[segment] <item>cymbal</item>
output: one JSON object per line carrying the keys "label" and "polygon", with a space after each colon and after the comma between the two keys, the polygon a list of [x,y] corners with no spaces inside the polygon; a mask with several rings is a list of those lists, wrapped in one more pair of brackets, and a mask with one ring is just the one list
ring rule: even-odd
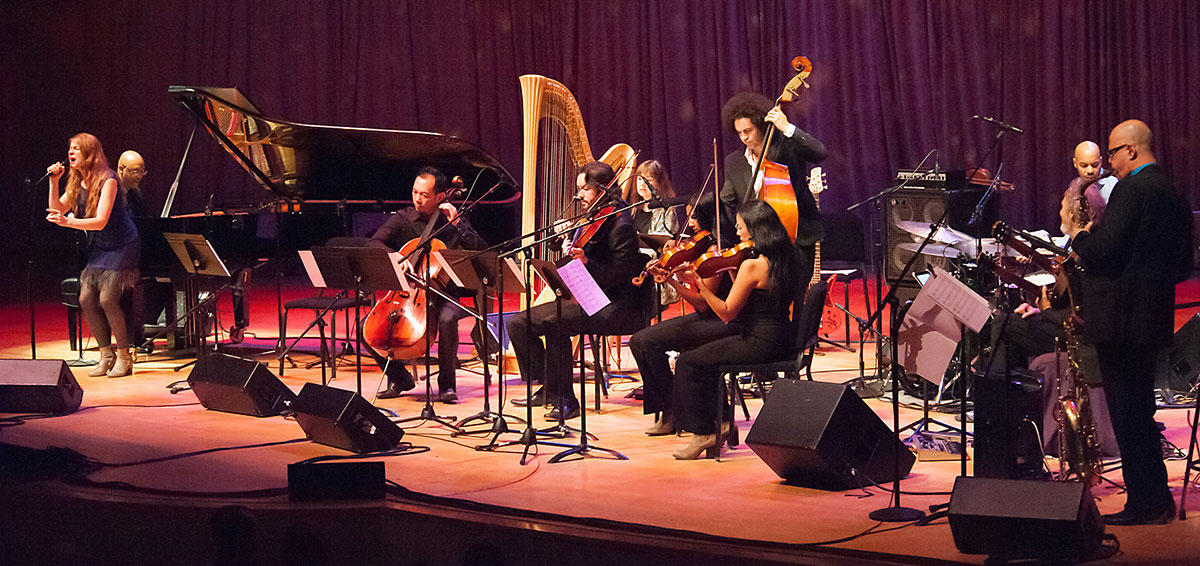
{"label": "cymbal", "polygon": [[[944,244],[955,244],[972,239],[970,235],[948,227],[942,226],[934,234],[932,241]],[[919,238],[925,238],[930,232],[930,223],[918,221],[897,221],[896,226],[902,230]]]}
{"label": "cymbal", "polygon": [[[933,243],[926,245],[921,251],[922,255],[937,257],[952,258],[956,258],[962,255],[970,255],[965,252],[952,245]],[[900,243],[896,247],[902,250],[915,253],[920,247],[920,243]]]}

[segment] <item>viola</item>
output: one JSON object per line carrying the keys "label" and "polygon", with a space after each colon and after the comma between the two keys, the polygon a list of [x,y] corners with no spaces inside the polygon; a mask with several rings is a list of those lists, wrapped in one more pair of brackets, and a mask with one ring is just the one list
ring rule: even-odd
{"label": "viola", "polygon": [[600,218],[600,220],[592,222],[580,230],[571,243],[571,248],[581,248],[588,243],[608,220],[616,209],[616,205],[606,205],[587,217],[590,219]]}
{"label": "viola", "polygon": [[[427,322],[427,294],[424,289],[414,288],[408,291],[400,290],[389,291],[372,309],[363,322],[363,340],[377,351],[387,351],[392,359],[414,359],[424,354],[429,328]],[[428,255],[446,248],[445,244],[436,238],[429,242],[429,252],[422,257],[419,267],[425,268],[428,281],[434,282],[440,275],[440,268]],[[404,256],[412,255],[421,238],[413,238],[398,251]]]}
{"label": "viola", "polygon": [[691,264],[701,279],[706,279],[717,275],[722,272],[738,268],[744,260],[758,256],[751,241],[744,241],[732,247],[722,250],[706,252]]}
{"label": "viola", "polygon": [[665,246],[661,256],[648,264],[641,274],[632,280],[634,285],[640,286],[649,272],[654,269],[655,273],[654,279],[658,284],[665,282],[670,273],[696,260],[708,250],[715,242],[710,232],[702,230],[688,239]]}

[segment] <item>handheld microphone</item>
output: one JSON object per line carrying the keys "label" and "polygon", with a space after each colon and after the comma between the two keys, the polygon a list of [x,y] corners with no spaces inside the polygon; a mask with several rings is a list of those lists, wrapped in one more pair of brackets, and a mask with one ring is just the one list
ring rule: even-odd
{"label": "handheld microphone", "polygon": [[[37,181],[33,183],[34,185],[38,184],[42,181],[47,179],[50,175],[50,171],[48,171],[40,177]],[[57,163],[63,166],[65,170],[69,170],[69,163],[67,160],[64,160],[57,162]]]}
{"label": "handheld microphone", "polygon": [[1019,134],[1024,134],[1023,129],[1011,125],[994,117],[982,116],[977,114],[972,116],[972,119],[979,119],[992,124],[1003,130],[1010,131]]}

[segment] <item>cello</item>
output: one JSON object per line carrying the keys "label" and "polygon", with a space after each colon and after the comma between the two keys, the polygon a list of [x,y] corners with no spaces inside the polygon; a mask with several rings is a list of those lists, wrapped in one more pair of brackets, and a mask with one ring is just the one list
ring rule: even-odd
{"label": "cello", "polygon": [[[427,322],[427,291],[418,287],[407,290],[390,290],[372,309],[363,322],[363,340],[379,352],[387,351],[391,358],[403,360],[414,359],[424,354],[429,328]],[[445,244],[436,238],[429,241],[429,247],[414,267],[411,256],[423,238],[414,238],[406,243],[398,252],[404,257],[410,271],[425,267],[428,282],[433,283],[441,274],[440,266],[430,260],[430,254],[446,248]]]}
{"label": "cello", "polygon": [[[770,205],[776,212],[792,240],[796,239],[799,221],[799,215],[795,191],[791,183],[788,167],[767,159],[776,128],[772,124],[768,129],[767,136],[758,163],[751,177],[752,187],[760,172],[763,176],[762,186],[756,196]],[[797,73],[785,86],[782,93],[776,100],[776,106],[796,100],[800,87],[810,88],[806,80],[811,73],[812,65],[808,57],[798,56],[792,60],[792,67]],[[750,191],[747,194],[747,200],[754,192]]]}

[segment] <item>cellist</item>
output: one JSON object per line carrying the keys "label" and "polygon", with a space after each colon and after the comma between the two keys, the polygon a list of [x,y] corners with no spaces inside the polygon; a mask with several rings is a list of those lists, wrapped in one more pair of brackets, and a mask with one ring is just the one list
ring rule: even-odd
{"label": "cellist", "polygon": [[773,125],[777,130],[766,158],[787,167],[796,198],[798,221],[795,243],[798,254],[797,276],[806,281],[811,279],[815,255],[815,244],[823,238],[824,232],[819,220],[819,214],[814,197],[806,190],[808,165],[819,163],[825,159],[827,152],[824,144],[815,137],[792,124],[779,106],[773,106],[770,100],[758,93],[742,92],[731,97],[722,107],[722,122],[732,128],[746,148],[732,152],[724,159],[724,181],[720,194],[722,211],[722,247],[728,247],[738,242],[734,228],[734,215],[740,205],[756,196],[763,183],[761,170],[753,181],[751,176],[759,162],[766,139],[767,124]]}
{"label": "cellist", "polygon": [[[484,249],[488,245],[473,229],[466,218],[457,214],[457,209],[447,199],[448,184],[445,176],[436,168],[426,167],[419,171],[412,188],[413,206],[398,211],[374,233],[368,245],[396,251],[409,241],[422,236],[431,220],[435,223],[431,232],[440,230],[447,223],[452,224],[436,236],[449,248]],[[438,397],[441,402],[452,404],[457,402],[456,385],[457,354],[459,343],[458,321],[469,315],[460,308],[430,294],[433,310],[436,314],[438,339]],[[393,399],[416,385],[411,374],[400,360],[389,360],[380,354],[374,354],[387,376],[388,386],[377,394],[378,399]],[[453,289],[447,289],[447,295],[470,296],[470,292],[457,292]],[[473,337],[478,341],[481,333],[478,323],[473,331]]]}
{"label": "cellist", "polygon": [[[567,255],[582,262],[611,303],[590,317],[581,306],[573,302],[561,304],[562,318],[557,317],[558,307],[552,302],[531,307],[528,311],[514,314],[505,322],[523,379],[543,382],[544,387],[533,394],[532,399],[513,399],[516,406],[554,404],[556,408],[547,415],[549,420],[577,418],[581,409],[572,385],[572,350],[570,337],[587,332],[607,334],[609,328],[625,327],[639,319],[647,319],[640,291],[631,281],[642,269],[645,258],[639,254],[637,233],[628,214],[617,214],[606,218],[586,243],[571,246]],[[576,175],[577,195],[588,218],[599,218],[607,206],[617,210],[623,206],[617,187],[612,186],[615,174],[610,166],[601,162],[591,162],[581,166]],[[587,230],[581,226],[576,232]]]}

